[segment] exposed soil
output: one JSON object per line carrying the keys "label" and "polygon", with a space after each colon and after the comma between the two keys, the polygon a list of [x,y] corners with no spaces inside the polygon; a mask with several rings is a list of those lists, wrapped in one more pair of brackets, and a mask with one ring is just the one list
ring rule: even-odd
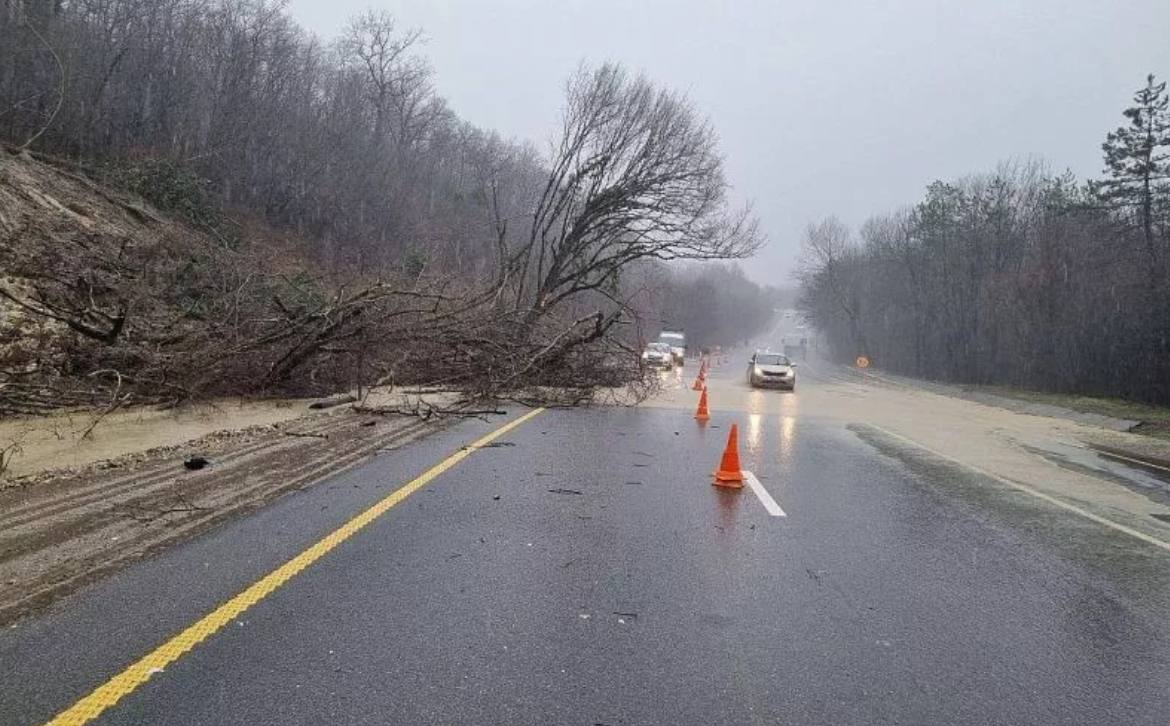
{"label": "exposed soil", "polygon": [[0,421],[0,450],[6,451],[4,466],[0,476],[0,489],[48,470],[56,470],[52,477],[60,477],[65,469],[81,470],[95,463],[160,448],[170,447],[230,429],[244,429],[274,425],[313,414],[305,400],[230,401],[222,400],[187,405],[180,408],[139,407],[107,413],[81,410],[55,413],[47,416],[15,417]]}
{"label": "exposed soil", "polygon": [[[360,462],[381,450],[395,448],[443,425],[441,419],[424,420],[414,416],[370,416],[343,408],[324,414],[207,435],[184,444],[128,454],[67,471],[46,472],[17,480],[0,492],[0,623],[8,622],[104,574],[223,521],[259,507],[288,491],[302,488]],[[190,456],[203,456],[211,463],[201,470],[188,470],[183,463]]]}

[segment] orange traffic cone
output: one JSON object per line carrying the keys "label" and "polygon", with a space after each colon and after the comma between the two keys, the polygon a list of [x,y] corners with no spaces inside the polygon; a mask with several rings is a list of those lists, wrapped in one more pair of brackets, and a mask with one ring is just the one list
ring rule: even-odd
{"label": "orange traffic cone", "polygon": [[705,363],[699,370],[696,378],[692,386],[692,390],[697,391],[705,390],[706,386],[705,382],[706,378]]}
{"label": "orange traffic cone", "polygon": [[729,434],[727,444],[718,469],[714,474],[715,480],[713,485],[732,488],[742,488],[744,479],[740,466],[737,442],[737,424],[732,424]]}
{"label": "orange traffic cone", "polygon": [[707,392],[706,388],[703,388],[694,418],[700,422],[707,422],[710,418],[708,411]]}

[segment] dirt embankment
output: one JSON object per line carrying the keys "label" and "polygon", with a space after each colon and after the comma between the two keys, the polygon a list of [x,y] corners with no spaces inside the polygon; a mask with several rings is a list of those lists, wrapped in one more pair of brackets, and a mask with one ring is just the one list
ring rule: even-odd
{"label": "dirt embankment", "polygon": [[[235,516],[257,508],[287,492],[299,489],[439,428],[446,419],[366,413],[345,405],[311,412],[306,401],[235,404],[234,408],[178,412],[128,411],[99,422],[83,445],[49,436],[55,427],[70,425],[73,436],[91,419],[82,414],[2,423],[8,430],[19,424],[37,442],[29,445],[34,457],[18,464],[26,476],[0,480],[0,623],[7,622],[124,565]],[[365,403],[382,406],[412,405],[420,398],[383,395]],[[201,469],[187,468],[188,459],[207,460]],[[51,464],[69,464],[69,468],[50,469]]]}
{"label": "dirt embankment", "polygon": [[237,430],[278,424],[305,416],[308,411],[305,400],[235,401],[222,400],[173,408],[155,407],[138,407],[110,412],[85,410],[59,412],[50,415],[0,418],[0,450],[4,458],[0,470],[0,490],[21,479],[26,486],[40,475],[58,479],[72,470],[80,470],[96,463],[127,456],[141,456],[147,451],[172,447],[226,430]]}
{"label": "dirt embankment", "polygon": [[371,354],[372,341],[391,339],[382,328],[375,334],[366,322],[399,313],[409,331],[413,288],[397,296],[397,277],[369,279],[333,271],[308,258],[299,240],[259,225],[231,224],[219,209],[208,209],[194,221],[190,209],[208,207],[196,178],[157,163],[127,167],[150,175],[168,212],[119,187],[114,171],[86,170],[62,160],[8,154],[0,144],[0,416],[49,414],[72,409],[120,410],[133,406],[198,402],[234,397],[312,396],[385,379],[401,385],[405,379],[382,367],[382,357]]}
{"label": "dirt embankment", "polygon": [[190,332],[190,315],[159,295],[166,275],[160,275],[159,260],[177,260],[181,265],[213,242],[163,215],[140,198],[100,185],[65,163],[51,164],[23,155],[11,156],[0,145],[0,415],[42,413],[63,408],[107,405],[126,393],[144,350],[161,343],[152,334],[160,320],[172,321],[176,336]]}

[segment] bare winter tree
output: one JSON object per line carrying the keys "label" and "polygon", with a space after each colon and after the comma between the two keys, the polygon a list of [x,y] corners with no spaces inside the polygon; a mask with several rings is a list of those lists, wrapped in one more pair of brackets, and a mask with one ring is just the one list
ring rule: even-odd
{"label": "bare winter tree", "polygon": [[[0,113],[26,112],[35,125],[20,146],[21,150],[28,150],[48,131],[59,114],[64,103],[68,80],[66,69],[54,44],[50,39],[52,32],[51,26],[60,10],[59,3],[52,0],[13,0],[0,9],[0,40],[15,47],[16,53],[6,60],[0,53],[0,62],[9,61],[9,69],[3,82],[19,90],[7,104],[0,102]],[[47,62],[39,64],[33,59],[42,55]],[[44,66],[51,67],[51,83]]]}
{"label": "bare winter tree", "polygon": [[413,51],[422,39],[422,31],[418,29],[399,31],[394,17],[385,11],[368,10],[352,18],[338,46],[346,62],[356,67],[361,74],[368,102],[373,111],[372,137],[374,144],[379,145],[392,141],[403,144],[410,136],[420,106],[429,94],[430,69]]}
{"label": "bare winter tree", "polygon": [[857,286],[858,249],[848,228],[835,217],[830,217],[817,224],[810,224],[802,241],[802,258],[799,273],[805,293],[802,306],[819,327],[826,330],[838,329],[834,322],[842,319],[846,324],[850,339],[845,344],[854,355],[867,354],[868,350],[860,323],[862,301]]}
{"label": "bare winter tree", "polygon": [[613,290],[623,267],[642,259],[728,259],[749,256],[761,243],[756,221],[748,208],[730,211],[722,162],[713,130],[682,95],[656,88],[646,78],[632,77],[618,65],[606,64],[594,69],[583,68],[569,81],[562,130],[551,159],[546,184],[533,213],[527,239],[517,247],[505,249],[504,274],[513,285],[516,306],[530,311],[532,321],[543,311],[583,292],[606,294]]}
{"label": "bare winter tree", "polygon": [[[139,401],[272,391],[324,391],[375,382],[441,385],[482,398],[505,395],[532,399],[556,389],[571,403],[638,378],[637,333],[624,324],[651,306],[651,285],[635,271],[665,260],[735,258],[749,254],[761,241],[749,210],[731,210],[714,132],[685,99],[609,65],[579,72],[570,82],[562,133],[548,156],[462,122],[434,92],[417,31],[401,29],[385,12],[358,15],[329,50],[293,22],[282,0],[0,0],[0,136],[13,151],[28,144],[33,159],[13,157],[0,181],[0,266],[7,276],[0,288],[0,410],[30,412],[132,395]],[[660,276],[659,300],[673,300],[674,290],[702,291],[716,278],[737,289],[732,309],[693,318],[713,342],[726,330],[747,336],[771,310],[761,290],[726,270],[706,276]],[[67,217],[59,228],[45,222],[45,204]]]}

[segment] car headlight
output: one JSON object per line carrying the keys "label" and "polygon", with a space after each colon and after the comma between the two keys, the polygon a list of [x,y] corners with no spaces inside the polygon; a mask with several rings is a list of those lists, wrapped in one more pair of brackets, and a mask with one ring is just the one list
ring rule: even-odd
{"label": "car headlight", "polygon": [[753,370],[753,374],[757,376],[761,376],[762,375],[762,371],[760,367],[759,366],[755,366]]}
{"label": "car headlight", "polygon": [[642,355],[642,359],[645,360],[649,359],[650,354],[648,353],[650,352],[644,352]]}

